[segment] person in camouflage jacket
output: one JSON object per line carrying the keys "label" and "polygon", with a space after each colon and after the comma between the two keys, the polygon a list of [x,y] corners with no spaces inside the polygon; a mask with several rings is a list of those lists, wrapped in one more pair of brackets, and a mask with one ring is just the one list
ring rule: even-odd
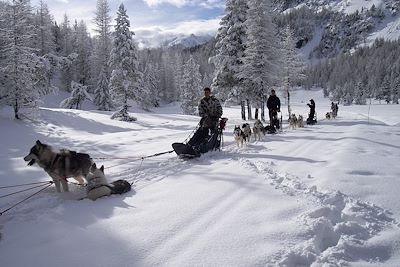
{"label": "person in camouflage jacket", "polygon": [[199,115],[202,119],[201,120],[201,127],[209,129],[212,131],[217,127],[219,120],[222,115],[223,111],[220,102],[215,96],[211,95],[211,91],[210,88],[206,87],[205,89],[204,87],[204,95],[205,95],[201,100],[198,107]]}
{"label": "person in camouflage jacket", "polygon": [[[222,107],[218,99],[211,95],[211,90],[207,86],[204,90],[204,96],[201,100],[198,107],[199,114],[201,118],[200,122],[200,126],[189,141],[188,144],[195,148],[195,150],[201,150],[200,146],[206,142],[207,142],[209,136],[213,134],[217,129],[218,124],[223,112]],[[207,151],[202,151],[203,153]]]}

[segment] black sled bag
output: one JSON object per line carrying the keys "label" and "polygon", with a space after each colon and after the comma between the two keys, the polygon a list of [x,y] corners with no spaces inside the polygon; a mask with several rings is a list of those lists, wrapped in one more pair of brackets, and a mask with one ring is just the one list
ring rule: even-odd
{"label": "black sled bag", "polygon": [[113,182],[111,182],[109,187],[111,190],[111,194],[122,194],[130,191],[131,189],[131,185],[128,181],[120,179]]}

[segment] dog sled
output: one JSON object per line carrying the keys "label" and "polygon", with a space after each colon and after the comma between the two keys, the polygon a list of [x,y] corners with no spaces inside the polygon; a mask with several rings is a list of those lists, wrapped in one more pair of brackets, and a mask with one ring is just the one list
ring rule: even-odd
{"label": "dog sled", "polygon": [[317,115],[316,112],[312,118],[309,113],[309,116],[306,121],[307,124],[309,125],[313,125],[317,123]]}
{"label": "dog sled", "polygon": [[190,140],[186,143],[179,143],[177,142],[172,144],[172,147],[176,154],[181,158],[186,158],[188,159],[200,157],[203,154],[213,150],[219,150],[221,145],[223,132],[226,126],[227,118],[221,118],[216,129],[210,134],[207,129],[201,128],[203,127],[198,127]]}

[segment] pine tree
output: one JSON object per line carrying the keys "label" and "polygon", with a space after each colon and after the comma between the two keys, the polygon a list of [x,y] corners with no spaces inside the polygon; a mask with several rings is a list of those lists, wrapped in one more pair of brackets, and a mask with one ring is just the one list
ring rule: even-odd
{"label": "pine tree", "polygon": [[38,55],[42,56],[49,53],[53,52],[55,49],[55,41],[52,28],[53,28],[53,20],[46,3],[42,0],[40,0],[38,9],[37,9],[35,17],[35,47],[39,50]]}
{"label": "pine tree", "polygon": [[157,75],[157,69],[155,65],[149,62],[146,65],[143,75],[143,84],[142,89],[143,87],[146,91],[148,96],[148,100],[146,102],[152,107],[158,107],[160,103],[159,90],[159,79]]}
{"label": "pine tree", "polygon": [[104,68],[105,68],[108,80],[110,76],[109,63],[112,42],[111,41],[111,22],[110,9],[109,4],[107,0],[98,0],[97,3],[95,15],[94,22],[96,26],[95,31],[98,35],[97,40],[95,47],[94,58],[94,64],[93,77],[96,79],[100,75]]}
{"label": "pine tree", "polygon": [[282,59],[283,67],[283,85],[287,99],[288,111],[289,117],[291,116],[290,97],[290,93],[291,89],[297,82],[302,80],[306,77],[304,73],[306,67],[301,55],[296,50],[294,38],[294,34],[292,30],[289,25],[287,25],[284,36],[283,41]]}
{"label": "pine tree", "polygon": [[244,55],[246,39],[247,39],[246,35],[245,24],[248,6],[246,0],[226,0],[225,16],[221,20],[219,29],[216,37],[217,41],[215,47],[216,51],[216,55],[209,60],[215,65],[215,75],[213,80],[212,87],[216,94],[221,100],[225,101],[233,97],[236,101],[241,99],[240,95],[244,89],[244,84],[242,84],[238,75],[241,71],[242,59]]}
{"label": "pine tree", "polygon": [[366,104],[366,100],[367,94],[365,88],[360,80],[356,84],[354,92],[354,100],[355,104],[360,105],[364,105]]}
{"label": "pine tree", "polygon": [[[64,19],[60,26],[60,41],[61,47],[60,52],[61,56],[67,57],[68,56],[73,52],[73,46],[72,48],[73,41],[72,34],[72,30],[70,26],[70,22],[68,17],[65,13],[64,18]],[[60,77],[62,89],[68,92],[70,92],[70,85],[73,80],[73,65],[69,65],[61,69],[61,77]]]}
{"label": "pine tree", "polygon": [[39,79],[36,69],[40,67],[40,63],[35,60],[34,50],[31,46],[33,42],[33,37],[34,28],[32,22],[30,0],[13,0],[4,12],[2,18],[6,28],[2,29],[4,45],[0,49],[0,54],[2,58],[2,64],[0,68],[0,77],[4,85],[1,88],[0,97],[2,102],[13,107],[15,119],[19,119],[20,109],[24,107],[37,107],[40,93],[34,85]]}
{"label": "pine tree", "polygon": [[[122,106],[121,112],[127,112],[128,108],[128,100],[133,100],[140,103],[141,98],[139,88],[139,84],[141,80],[141,74],[139,71],[138,66],[137,49],[132,38],[133,33],[129,30],[130,22],[123,4],[121,4],[117,13],[115,32],[112,51],[111,52],[110,65],[112,70],[109,88],[111,92],[112,97],[116,104]],[[123,114],[123,118],[129,118],[127,113]]]}
{"label": "pine tree", "polygon": [[94,104],[98,107],[99,110],[103,110],[108,111],[114,109],[113,105],[109,91],[109,82],[107,78],[107,72],[105,67],[103,67],[103,69],[100,74],[95,92]]}
{"label": "pine tree", "polygon": [[73,38],[74,42],[73,47],[73,52],[77,54],[77,58],[74,65],[73,70],[73,80],[78,81],[84,85],[88,85],[90,80],[91,67],[90,63],[91,49],[91,43],[88,31],[86,25],[84,21],[81,21],[74,26]]}
{"label": "pine tree", "polygon": [[274,27],[268,7],[265,3],[265,0],[250,0],[247,16],[247,21],[245,22],[247,34],[247,38],[245,54],[243,61],[242,72],[238,75],[244,81],[247,86],[243,96],[248,102],[248,108],[250,108],[249,102],[261,103],[269,88],[271,88],[273,84],[277,82],[277,71],[279,64],[279,51],[277,47],[277,39],[276,39]]}
{"label": "pine tree", "polygon": [[69,109],[73,109],[73,108],[77,109],[81,109],[82,104],[86,98],[90,99],[90,95],[87,92],[87,86],[85,86],[79,83],[72,81],[71,84],[71,96],[60,103],[60,107]]}
{"label": "pine tree", "polygon": [[197,64],[191,55],[185,66],[184,64],[183,70],[181,98],[182,102],[181,107],[185,115],[186,114],[195,115],[197,111],[198,103],[200,96],[199,92],[202,87],[201,75],[199,71],[199,65]]}

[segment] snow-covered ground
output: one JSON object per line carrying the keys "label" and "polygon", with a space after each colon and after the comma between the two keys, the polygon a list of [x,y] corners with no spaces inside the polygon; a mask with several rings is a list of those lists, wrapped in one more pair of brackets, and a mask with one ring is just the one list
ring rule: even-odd
{"label": "snow-covered ground", "polygon": [[[0,158],[0,187],[17,184],[50,180],[44,171],[36,166],[29,168],[23,158],[37,139],[59,148],[63,147],[89,153],[100,165],[104,163],[109,181],[125,179],[134,183],[134,189],[128,193],[95,200],[79,200],[84,194],[84,188],[71,184],[71,192],[58,194],[52,186],[0,216],[0,266],[293,266],[400,266],[400,204],[398,191],[400,187],[400,105],[373,104],[368,112],[369,106],[339,106],[338,119],[324,120],[324,115],[330,108],[330,101],[322,98],[321,91],[300,91],[292,94],[293,113],[306,115],[308,111],[306,104],[311,97],[315,99],[319,121],[317,125],[289,131],[286,124],[283,133],[265,136],[261,141],[252,142],[243,148],[238,148],[231,137],[234,124],[242,123],[238,107],[224,108],[224,116],[230,118],[224,136],[224,146],[221,152],[210,152],[197,159],[187,161],[178,159],[173,153],[141,160],[141,157],[171,150],[171,143],[185,140],[197,124],[198,117],[182,115],[176,104],[159,108],[150,113],[139,111],[133,114],[139,119],[134,124],[109,120],[110,113],[93,110],[80,111],[58,109],[55,100],[46,100],[47,108],[42,108],[38,118],[16,122],[7,108],[0,112],[1,149]],[[0,212],[33,193],[34,190],[0,199]],[[0,197],[19,189],[0,189]],[[286,116],[286,107],[282,107],[284,120]]]}

